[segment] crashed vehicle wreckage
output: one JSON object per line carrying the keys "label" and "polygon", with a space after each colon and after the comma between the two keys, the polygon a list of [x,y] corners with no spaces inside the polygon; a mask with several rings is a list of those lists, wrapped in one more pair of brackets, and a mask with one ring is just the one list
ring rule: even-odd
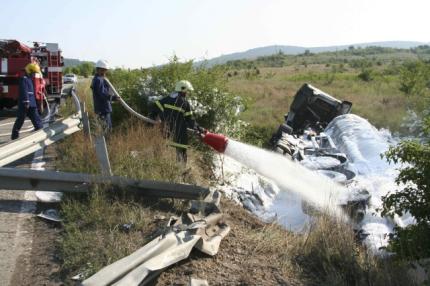
{"label": "crashed vehicle wreckage", "polygon": [[[356,223],[360,222],[364,215],[366,205],[370,197],[369,192],[359,188],[354,190],[354,178],[356,174],[353,168],[349,168],[349,159],[346,154],[341,152],[330,135],[330,129],[343,116],[354,116],[350,114],[352,103],[347,101],[341,101],[318,89],[309,84],[304,84],[297,92],[291,105],[290,110],[285,116],[285,122],[279,126],[278,130],[272,137],[270,142],[274,151],[283,155],[299,163],[308,168],[324,175],[343,185],[347,186],[354,194],[342,202],[342,206],[353,219]],[[315,208],[307,202],[302,200],[302,211],[311,215]]]}

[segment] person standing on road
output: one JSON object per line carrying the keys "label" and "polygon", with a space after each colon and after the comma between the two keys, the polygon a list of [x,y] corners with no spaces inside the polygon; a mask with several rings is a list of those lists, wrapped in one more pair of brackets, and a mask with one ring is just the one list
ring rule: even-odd
{"label": "person standing on road", "polygon": [[98,116],[104,126],[103,127],[105,133],[111,131],[112,127],[112,120],[111,118],[112,108],[111,101],[117,99],[117,96],[112,96],[110,88],[106,80],[106,74],[109,69],[108,61],[103,60],[99,60],[96,64],[96,73],[92,81],[91,86],[93,94],[94,111]]}
{"label": "person standing on road", "polygon": [[31,63],[26,65],[25,70],[25,74],[20,78],[19,83],[19,91],[18,106],[17,117],[15,122],[13,126],[11,137],[12,140],[19,138],[19,132],[23,125],[26,117],[29,117],[33,125],[35,130],[43,129],[42,121],[39,115],[37,107],[34,87],[31,75],[36,73],[40,73],[40,68],[36,63]]}
{"label": "person standing on road", "polygon": [[187,160],[188,138],[187,128],[200,130],[201,129],[193,118],[193,114],[189,103],[186,98],[187,94],[194,90],[190,82],[185,80],[181,80],[176,83],[175,92],[165,97],[158,101],[155,101],[155,105],[150,115],[151,118],[155,119],[159,118],[166,125],[166,135],[173,141],[169,145],[176,148],[177,160],[178,161],[186,164]]}

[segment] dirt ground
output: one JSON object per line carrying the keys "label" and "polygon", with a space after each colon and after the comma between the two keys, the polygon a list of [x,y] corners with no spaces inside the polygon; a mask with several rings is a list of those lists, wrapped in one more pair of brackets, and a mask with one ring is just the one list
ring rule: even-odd
{"label": "dirt ground", "polygon": [[222,212],[228,215],[227,223],[231,226],[231,232],[222,240],[218,254],[212,257],[202,253],[195,249],[192,252],[189,258],[173,266],[166,270],[156,279],[152,285],[189,285],[190,278],[205,279],[211,285],[299,285],[299,282],[286,279],[280,269],[275,266],[268,256],[262,254],[254,253],[252,242],[249,237],[250,230],[257,231],[265,225],[253,215],[231,202],[225,200],[222,204]]}
{"label": "dirt ground", "polygon": [[[221,210],[229,216],[227,221],[231,228],[230,233],[222,240],[219,253],[213,257],[202,253],[197,250],[193,250],[189,258],[174,265],[161,273],[150,285],[188,285],[191,278],[208,280],[209,285],[299,285],[300,283],[286,279],[281,271],[275,267],[269,257],[261,254],[253,253],[253,249],[248,236],[250,230],[257,230],[265,226],[256,217],[232,203],[224,200]],[[61,226],[44,221],[37,218],[32,218],[26,222],[33,225],[33,241],[31,249],[31,255],[23,255],[18,258],[17,266],[13,275],[11,285],[72,285],[75,283],[69,279],[65,280],[60,275],[61,262],[57,258],[56,242],[60,238]],[[38,204],[38,209],[46,208],[46,205]]]}

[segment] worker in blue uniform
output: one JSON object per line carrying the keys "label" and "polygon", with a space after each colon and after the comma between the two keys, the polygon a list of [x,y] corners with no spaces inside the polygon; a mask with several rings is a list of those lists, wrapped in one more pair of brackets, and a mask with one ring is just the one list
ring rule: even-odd
{"label": "worker in blue uniform", "polygon": [[112,111],[112,107],[111,102],[118,99],[118,97],[113,95],[107,82],[105,78],[106,74],[109,69],[109,65],[107,61],[103,60],[99,60],[96,64],[96,73],[92,81],[91,85],[93,96],[94,110],[97,115],[102,123],[104,132],[107,133],[112,130],[112,119],[111,115]]}
{"label": "worker in blue uniform", "polygon": [[19,137],[19,132],[23,125],[27,115],[29,117],[33,125],[35,130],[43,129],[43,124],[37,109],[34,86],[31,77],[32,73],[40,73],[40,69],[38,65],[34,63],[29,63],[25,68],[25,75],[20,78],[19,83],[19,91],[18,106],[17,117],[15,122],[13,126],[11,138],[13,141]]}
{"label": "worker in blue uniform", "polygon": [[185,80],[181,80],[176,83],[175,92],[157,101],[156,101],[150,116],[155,119],[159,118],[164,125],[166,134],[171,140],[170,145],[171,146],[176,148],[177,160],[178,161],[186,164],[187,160],[188,138],[188,134],[187,129],[193,129],[199,131],[204,130],[195,121],[193,117],[193,113],[190,105],[186,97],[187,94],[194,90],[190,82]]}

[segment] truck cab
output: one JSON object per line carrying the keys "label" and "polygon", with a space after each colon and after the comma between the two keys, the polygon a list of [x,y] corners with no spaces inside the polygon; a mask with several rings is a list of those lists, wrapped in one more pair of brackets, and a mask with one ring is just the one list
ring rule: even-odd
{"label": "truck cab", "polygon": [[334,118],[340,115],[349,113],[353,104],[348,101],[341,101],[318,89],[309,84],[306,83],[298,90],[290,107],[290,111],[285,116],[285,124],[290,127],[293,134],[299,134],[303,133],[305,129],[310,128],[317,132],[321,132]]}

